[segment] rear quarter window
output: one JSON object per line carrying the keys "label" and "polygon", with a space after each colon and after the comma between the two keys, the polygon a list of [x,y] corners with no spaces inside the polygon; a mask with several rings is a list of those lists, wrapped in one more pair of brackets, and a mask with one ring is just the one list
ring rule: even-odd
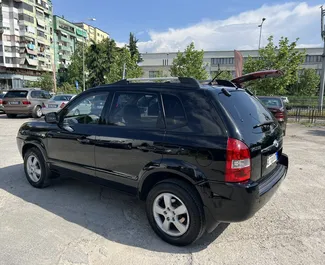
{"label": "rear quarter window", "polygon": [[[255,97],[250,95],[243,90],[230,90],[231,96],[227,96],[219,90],[215,90],[212,92],[214,97],[221,103],[233,119],[236,124],[242,132],[252,133],[253,128],[255,125],[263,123],[269,121],[274,120],[273,116],[265,106]],[[258,133],[258,129],[261,133],[261,128],[257,128],[253,130]]]}
{"label": "rear quarter window", "polygon": [[9,91],[5,94],[4,98],[26,98],[28,93],[28,91]]}

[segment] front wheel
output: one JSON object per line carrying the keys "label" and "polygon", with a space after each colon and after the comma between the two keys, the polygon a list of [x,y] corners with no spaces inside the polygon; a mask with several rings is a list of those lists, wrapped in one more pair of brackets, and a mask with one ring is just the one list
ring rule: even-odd
{"label": "front wheel", "polygon": [[27,179],[31,185],[37,188],[43,188],[49,185],[50,183],[50,172],[47,166],[44,158],[41,152],[36,148],[30,148],[26,153],[24,157],[24,168]]}
{"label": "front wheel", "polygon": [[165,241],[173,245],[182,246],[188,245],[200,238],[204,231],[205,225],[203,206],[195,188],[186,182],[174,179],[170,179],[157,183],[149,193],[146,202],[147,217],[151,226],[157,235]]}

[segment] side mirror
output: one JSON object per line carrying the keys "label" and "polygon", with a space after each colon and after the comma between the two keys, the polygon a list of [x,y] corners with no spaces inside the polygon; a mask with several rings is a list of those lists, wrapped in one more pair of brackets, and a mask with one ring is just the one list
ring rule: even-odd
{"label": "side mirror", "polygon": [[45,115],[45,122],[52,124],[58,124],[59,122],[58,114],[56,112],[52,112]]}
{"label": "side mirror", "polygon": [[293,108],[290,106],[286,106],[287,111],[288,110],[291,110]]}

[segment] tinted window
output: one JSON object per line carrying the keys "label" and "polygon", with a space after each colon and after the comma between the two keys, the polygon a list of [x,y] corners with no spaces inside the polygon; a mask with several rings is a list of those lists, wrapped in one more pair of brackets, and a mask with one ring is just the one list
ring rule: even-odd
{"label": "tinted window", "polygon": [[178,128],[184,126],[187,122],[187,121],[185,113],[183,106],[180,100],[177,96],[167,94],[163,94],[162,96],[165,113],[165,117],[166,125],[167,129]]}
{"label": "tinted window", "polygon": [[4,94],[0,94],[0,98],[1,100],[4,96]]}
{"label": "tinted window", "polygon": [[214,90],[213,94],[221,103],[232,117],[236,123],[242,131],[251,130],[255,125],[263,123],[267,121],[273,120],[271,113],[264,107],[258,99],[242,90],[232,90],[230,98],[218,90]]}
{"label": "tinted window", "polygon": [[119,92],[115,94],[111,110],[108,119],[108,124],[112,125],[128,127],[143,128],[160,128],[164,126],[161,111],[160,105],[156,94],[146,93],[129,93]]}
{"label": "tinted window", "polygon": [[268,98],[264,97],[263,98],[259,98],[263,103],[265,105],[268,107],[272,108],[273,107],[281,107],[283,106],[282,101],[281,99],[277,98],[270,98],[272,97]]}
{"label": "tinted window", "polygon": [[35,90],[37,91],[32,91],[31,93],[31,97],[34,98],[48,99],[51,98],[51,94],[50,96],[49,92],[40,90]]}
{"label": "tinted window", "polygon": [[54,96],[52,99],[52,100],[57,101],[70,101],[72,97],[71,95],[57,95],[59,96]]}
{"label": "tinted window", "polygon": [[31,97],[34,98],[40,98],[41,96],[41,91],[32,91],[31,93]]}
{"label": "tinted window", "polygon": [[73,104],[63,110],[62,114],[64,125],[72,126],[76,124],[96,124],[98,123],[104,107],[107,98],[109,93],[104,91],[103,93],[99,93],[88,95],[74,102],[72,102]]}
{"label": "tinted window", "polygon": [[26,98],[28,93],[28,91],[21,91],[18,90],[14,91],[8,91],[5,96],[5,98]]}

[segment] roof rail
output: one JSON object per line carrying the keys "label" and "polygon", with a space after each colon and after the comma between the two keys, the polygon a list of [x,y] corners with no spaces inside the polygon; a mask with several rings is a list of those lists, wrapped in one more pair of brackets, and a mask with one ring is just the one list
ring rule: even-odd
{"label": "roof rail", "polygon": [[157,77],[153,78],[137,78],[123,79],[114,83],[114,85],[125,85],[130,83],[131,82],[149,82],[162,81],[166,81],[163,83],[171,83],[177,81],[182,84],[195,88],[200,88],[200,84],[196,79],[188,77]]}

